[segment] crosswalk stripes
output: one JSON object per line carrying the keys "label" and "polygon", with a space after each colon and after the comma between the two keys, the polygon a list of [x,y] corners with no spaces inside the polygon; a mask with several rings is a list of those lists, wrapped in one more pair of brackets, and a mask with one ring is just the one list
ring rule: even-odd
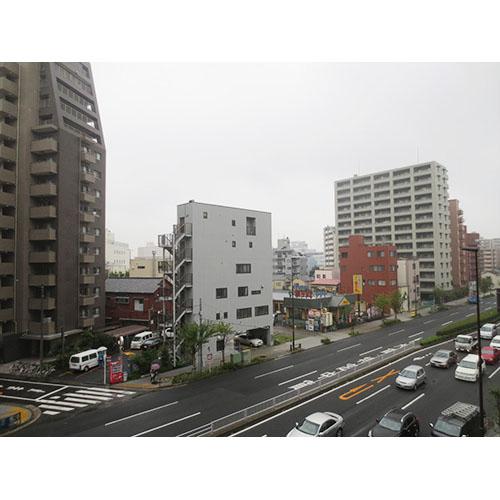
{"label": "crosswalk stripes", "polygon": [[132,391],[128,391],[93,387],[78,389],[74,388],[68,388],[69,392],[65,392],[55,396],[50,396],[46,399],[40,398],[37,401],[41,410],[43,410],[43,414],[51,416],[57,415],[63,412],[68,412],[77,409],[99,404],[103,402],[111,401],[116,398],[121,398],[126,396],[136,394]]}

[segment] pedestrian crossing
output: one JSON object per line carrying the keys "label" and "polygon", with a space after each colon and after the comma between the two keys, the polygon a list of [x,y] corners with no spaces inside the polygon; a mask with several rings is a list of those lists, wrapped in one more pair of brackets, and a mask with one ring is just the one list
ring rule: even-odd
{"label": "pedestrian crossing", "polygon": [[93,387],[84,388],[68,387],[65,392],[61,392],[56,395],[43,396],[37,399],[38,406],[44,415],[53,416],[65,413],[70,412],[76,409],[80,409],[121,398],[135,394],[135,392],[131,391]]}

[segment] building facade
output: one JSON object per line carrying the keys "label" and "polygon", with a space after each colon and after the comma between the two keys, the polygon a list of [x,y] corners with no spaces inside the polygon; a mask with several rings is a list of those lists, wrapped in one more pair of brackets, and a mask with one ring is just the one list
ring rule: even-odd
{"label": "building facade", "polygon": [[479,242],[480,251],[479,254],[479,265],[481,273],[495,273],[500,271],[500,238],[492,239],[481,238]]}
{"label": "building facade", "polygon": [[86,63],[22,63],[0,63],[0,210],[0,277],[1,281],[0,338],[0,358],[9,359],[37,353],[41,334],[47,342],[60,337],[61,329],[68,334],[77,333],[87,328],[104,327],[105,225],[105,147],[90,65]]}
{"label": "building facade", "polygon": [[130,264],[129,277],[134,278],[147,278],[162,277],[162,257],[157,258],[155,254],[155,256],[147,258],[136,257],[130,260]]}
{"label": "building facade", "polygon": [[191,202],[177,206],[177,245],[176,264],[177,268],[176,301],[181,305],[177,313],[177,319],[184,315],[186,321],[199,321],[200,318],[212,321],[222,321],[230,324],[235,331],[246,332],[253,336],[261,338],[267,343],[271,342],[273,320],[272,311],[272,266],[271,213],[201,203]]}
{"label": "building facade", "polygon": [[419,261],[415,258],[410,258],[406,259],[398,259],[397,264],[397,282],[400,293],[404,300],[402,308],[403,311],[417,311],[420,305],[420,295],[419,272]]}
{"label": "building facade", "polygon": [[128,244],[126,243],[116,241],[114,233],[107,229],[106,230],[106,244],[105,255],[106,269],[107,273],[119,273],[126,274],[130,269],[130,249]]}
{"label": "building facade", "polygon": [[420,262],[420,287],[422,300],[433,301],[433,288],[452,289],[452,279],[448,195],[448,175],[445,167],[434,161],[341,180],[335,182],[335,203],[337,238],[339,246],[346,246],[350,234],[364,235],[366,243],[380,244],[391,243],[396,245],[398,258],[406,258],[417,257]]}
{"label": "building facade", "polygon": [[340,247],[340,292],[344,294],[354,294],[353,279],[354,275],[361,275],[363,290],[360,298],[367,308],[373,306],[377,295],[389,294],[397,290],[397,256],[396,246],[391,244],[365,244],[363,235],[349,235],[348,240],[348,245]]}
{"label": "building facade", "polygon": [[284,238],[279,240],[278,238],[277,247],[273,249],[272,261],[273,271],[273,275],[276,277],[281,277],[284,279],[291,279],[293,273],[294,278],[308,278],[308,257],[299,252],[291,247],[289,238]]}
{"label": "building facade", "polygon": [[330,269],[334,268],[338,268],[338,253],[336,245],[337,242],[336,237],[336,228],[333,226],[325,226],[323,232],[324,251],[325,261],[325,268]]}

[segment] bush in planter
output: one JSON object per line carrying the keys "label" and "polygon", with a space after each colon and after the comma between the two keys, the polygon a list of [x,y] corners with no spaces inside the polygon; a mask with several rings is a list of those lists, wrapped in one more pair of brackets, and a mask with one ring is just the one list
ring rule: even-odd
{"label": "bush in planter", "polygon": [[330,344],[332,342],[328,337],[324,337],[322,338],[321,339],[321,343],[324,344]]}
{"label": "bush in planter", "polygon": [[401,322],[401,320],[399,319],[383,319],[382,322],[383,326],[390,326]]}
{"label": "bush in planter", "polygon": [[349,332],[349,336],[356,336],[360,335],[360,332],[358,331],[352,330]]}

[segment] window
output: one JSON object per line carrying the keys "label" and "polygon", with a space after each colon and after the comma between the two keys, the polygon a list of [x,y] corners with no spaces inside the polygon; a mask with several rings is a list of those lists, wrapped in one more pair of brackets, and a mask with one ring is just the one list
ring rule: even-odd
{"label": "window", "polygon": [[207,219],[208,217],[208,212],[204,211],[203,214],[203,219]]}
{"label": "window", "polygon": [[249,244],[249,248],[253,248],[253,242],[250,241]]}
{"label": "window", "polygon": [[100,198],[101,194],[102,193],[98,190],[95,191],[95,196],[96,198]]}
{"label": "window", "polygon": [[95,230],[95,236],[100,236],[100,230],[101,229],[97,228]]}
{"label": "window", "polygon": [[251,264],[236,264],[236,273],[239,274],[246,274],[251,273]]}
{"label": "window", "polygon": [[216,320],[220,320],[220,313],[216,313]]}
{"label": "window", "polygon": [[252,290],[251,294],[254,295],[259,295],[261,294],[261,290]]}
{"label": "window", "polygon": [[232,247],[235,248],[236,246],[236,241],[233,240],[232,243]]}
{"label": "window", "polygon": [[370,266],[370,271],[377,272],[383,272],[385,270],[385,266],[383,265],[374,265]]}
{"label": "window", "polygon": [[236,227],[236,222],[233,218],[232,223],[233,228],[235,225]]}
{"label": "window", "polygon": [[227,298],[227,288],[216,288],[216,299],[223,299]]}
{"label": "window", "polygon": [[[99,297],[100,295],[100,287],[95,287],[94,290],[94,296]],[[127,299],[127,304],[128,302],[128,297]]]}
{"label": "window", "polygon": [[374,286],[376,285],[376,281],[374,280],[368,280],[368,285],[370,286]]}
{"label": "window", "polygon": [[255,236],[256,234],[256,219],[253,217],[247,217],[246,220],[246,234],[251,236]]}
{"label": "window", "polygon": [[249,308],[245,308],[237,309],[236,312],[236,318],[239,319],[247,318],[252,317],[252,309],[250,306]]}
{"label": "window", "polygon": [[267,305],[263,306],[256,306],[255,309],[255,316],[260,316],[269,314],[269,306]]}
{"label": "window", "polygon": [[385,255],[385,251],[377,251],[377,256],[380,257],[384,257]]}
{"label": "window", "polygon": [[144,310],[144,299],[134,299],[134,311],[143,312]]}
{"label": "window", "polygon": [[95,250],[95,254],[96,256],[100,255],[100,248],[96,247]]}
{"label": "window", "polygon": [[390,257],[394,257],[396,256],[396,252],[394,251],[390,251],[389,254]]}
{"label": "window", "polygon": [[248,287],[246,286],[240,286],[242,287],[238,287],[238,297],[247,296],[248,296]]}
{"label": "window", "polygon": [[345,258],[344,259],[348,258],[348,252],[341,252],[341,258]]}
{"label": "window", "polygon": [[95,307],[94,310],[94,317],[96,317],[100,315],[100,309],[99,307]]}
{"label": "window", "polygon": [[225,312],[223,314],[224,319],[227,319],[228,318],[228,314],[229,313]]}
{"label": "window", "polygon": [[115,303],[120,304],[129,304],[129,297],[127,297],[119,296],[115,298]]}
{"label": "window", "polygon": [[390,284],[391,286],[395,286],[397,283],[397,281],[395,280],[390,280]]}
{"label": "window", "polygon": [[386,286],[386,281],[384,280],[378,280],[378,286]]}
{"label": "window", "polygon": [[372,251],[368,251],[367,254],[367,255],[369,258],[373,257],[373,253]]}
{"label": "window", "polygon": [[96,160],[101,160],[101,154],[98,152],[96,152]]}
{"label": "window", "polygon": [[395,265],[391,265],[390,267],[390,271],[392,272],[396,272],[397,270],[397,266]]}

